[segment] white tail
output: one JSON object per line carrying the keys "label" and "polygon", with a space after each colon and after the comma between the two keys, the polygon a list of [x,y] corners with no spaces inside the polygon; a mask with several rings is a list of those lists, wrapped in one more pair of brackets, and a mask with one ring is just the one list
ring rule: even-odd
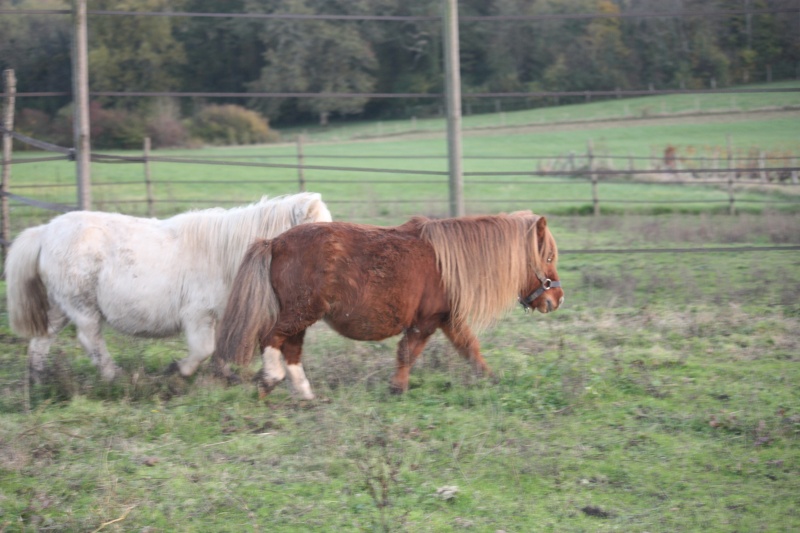
{"label": "white tail", "polygon": [[38,263],[41,246],[41,236],[44,226],[37,226],[25,230],[13,241],[6,260],[5,269],[7,284],[7,305],[11,329],[20,336],[29,338],[47,335],[48,327],[48,317],[49,303],[46,289],[39,273]]}

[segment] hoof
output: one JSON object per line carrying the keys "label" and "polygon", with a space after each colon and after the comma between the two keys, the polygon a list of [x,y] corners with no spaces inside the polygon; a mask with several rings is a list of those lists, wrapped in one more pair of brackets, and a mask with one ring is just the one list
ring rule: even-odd
{"label": "hoof", "polygon": [[394,395],[401,395],[407,392],[408,388],[408,386],[403,387],[403,386],[392,383],[391,385],[390,383],[389,389],[390,393]]}
{"label": "hoof", "polygon": [[273,391],[276,386],[279,382],[276,382],[272,384],[268,384],[263,381],[259,379],[257,382],[258,392],[259,399],[263,399]]}
{"label": "hoof", "polygon": [[42,385],[46,380],[47,376],[46,372],[42,371],[35,371],[31,369],[29,373],[29,384],[37,386]]}
{"label": "hoof", "polygon": [[173,361],[164,371],[163,374],[166,376],[171,376],[176,374],[181,376],[180,367],[177,361]]}
{"label": "hoof", "polygon": [[115,365],[105,367],[100,370],[101,377],[104,381],[109,382],[113,381],[115,378],[123,373],[123,371],[120,367]]}

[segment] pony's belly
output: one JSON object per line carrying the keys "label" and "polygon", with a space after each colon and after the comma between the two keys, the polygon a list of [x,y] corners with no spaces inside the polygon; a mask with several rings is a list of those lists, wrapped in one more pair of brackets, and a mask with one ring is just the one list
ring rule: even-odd
{"label": "pony's belly", "polygon": [[131,314],[120,319],[106,318],[106,323],[115,330],[133,336],[151,338],[162,338],[176,335],[181,332],[181,327],[180,323],[167,319],[157,319],[139,314],[135,312],[131,312]]}
{"label": "pony's belly", "polygon": [[379,341],[399,334],[403,331],[404,327],[401,323],[384,317],[356,315],[345,313],[338,315],[330,315],[324,318],[325,322],[338,333],[353,340],[368,341]]}

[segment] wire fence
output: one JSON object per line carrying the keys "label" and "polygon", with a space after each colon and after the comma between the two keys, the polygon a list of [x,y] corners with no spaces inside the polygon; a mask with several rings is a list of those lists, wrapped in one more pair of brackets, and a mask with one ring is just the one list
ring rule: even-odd
{"label": "wire fence", "polygon": [[[557,13],[500,15],[460,15],[458,21],[473,22],[516,22],[538,20],[547,21],[558,20],[648,18],[711,18],[766,14],[800,13],[800,7],[776,8],[748,8],[742,9],[718,10],[701,10],[681,9],[670,11],[637,10],[628,12]],[[350,15],[334,14],[248,13],[151,11],[108,10],[90,10],[86,13],[90,15],[113,16],[175,17],[268,19],[291,20],[376,21],[404,22],[425,21],[437,22],[442,20],[440,15]],[[72,10],[44,9],[0,9],[0,14],[37,15],[70,15]]]}
{"label": "wire fence", "polygon": [[[464,160],[503,159],[536,162],[536,167],[501,172],[469,171],[463,173],[465,187],[486,185],[529,186],[560,186],[581,184],[592,187],[588,196],[535,198],[537,203],[591,205],[595,214],[599,214],[601,205],[727,204],[731,214],[741,204],[790,205],[799,203],[792,195],[765,195],[755,198],[740,194],[755,186],[767,186],[789,191],[798,185],[797,157],[761,154],[756,157],[685,157],[675,158],[586,153],[548,156],[465,156]],[[166,201],[154,196],[152,185],[185,186],[214,184],[227,186],[273,184],[306,186],[385,185],[446,185],[448,171],[308,164],[309,160],[375,160],[404,159],[400,156],[380,155],[346,156],[333,154],[277,155],[264,156],[170,157],[145,154],[141,157],[91,153],[94,164],[143,164],[149,177],[151,164],[208,165],[297,172],[299,178],[272,177],[268,179],[184,180],[116,180],[112,182],[95,181],[91,186],[105,188],[146,186],[146,197],[112,199],[113,204],[147,204],[149,208]],[[500,100],[575,99],[622,98],[657,95],[722,95],[784,93],[800,92],[800,87],[717,88],[713,79],[709,88],[662,88],[566,91],[478,92],[461,94],[469,114],[472,100],[495,100],[494,111],[501,109]],[[513,23],[527,21],[598,19],[691,18],[718,18],[772,14],[800,14],[800,7],[748,8],[743,9],[715,10],[707,9],[637,10],[615,13],[547,13],[531,15],[459,16],[461,23]],[[89,91],[90,97],[257,98],[297,98],[444,99],[443,93],[355,93],[148,91]],[[111,10],[87,10],[90,16],[176,17],[397,22],[441,22],[442,16],[344,15],[273,13],[167,12]],[[599,186],[654,185],[662,186],[704,186],[723,191],[728,197],[696,199],[616,198],[599,194]],[[27,145],[62,155],[2,161],[4,166],[75,159],[75,149],[61,147],[3,129],[4,133]],[[68,203],[45,201],[4,190],[2,195],[16,202],[39,208],[62,212],[76,208]],[[418,200],[398,198],[341,199],[333,197],[326,202],[351,205],[413,204]],[[70,15],[72,10],[22,9],[0,9],[1,15]],[[240,199],[179,198],[172,195],[168,201],[176,204],[243,203]],[[39,190],[69,189],[75,185],[62,183],[14,185],[14,189]],[[13,96],[19,98],[70,96],[67,92],[14,92]],[[483,197],[465,200],[466,204],[485,205],[508,203],[508,198]],[[363,178],[320,177],[318,173],[342,173],[367,175]],[[256,157],[263,159],[295,159],[287,163],[246,161]],[[446,160],[446,155],[436,156],[413,156],[414,160]],[[399,179],[376,177],[385,175],[403,176]],[[305,171],[314,171],[315,177],[304,176]],[[447,198],[425,200],[445,203]]]}
{"label": "wire fence", "polygon": [[[780,155],[768,158],[773,164],[766,165],[764,153],[759,157],[735,157],[730,154],[719,154],[715,159],[697,156],[673,159],[651,156],[595,155],[590,152],[579,155],[572,153],[553,156],[510,156],[468,155],[463,159],[478,161],[505,160],[539,164],[537,168],[522,168],[511,171],[464,171],[464,186],[516,186],[521,192],[544,186],[591,186],[591,194],[586,196],[531,198],[516,196],[514,201],[541,204],[592,205],[596,215],[602,206],[728,205],[732,214],[738,205],[800,206],[800,197],[765,194],[757,198],[740,197],[755,185],[790,190],[799,186],[797,156]],[[140,156],[91,153],[92,163],[103,165],[115,164],[148,166],[154,163],[232,168],[237,167],[297,172],[316,171],[313,178],[272,177],[256,179],[163,179],[96,181],[91,186],[108,190],[107,201],[119,208],[125,205],[147,205],[150,210],[161,204],[226,205],[247,203],[248,199],[187,197],[157,198],[153,185],[191,190],[192,186],[217,186],[234,189],[243,186],[280,185],[283,189],[326,186],[365,185],[371,186],[424,185],[447,187],[448,171],[436,170],[308,164],[309,160],[402,161],[415,160],[446,161],[446,155],[428,155],[423,157],[369,154],[361,156],[347,156],[332,153],[300,154],[303,150],[298,146],[298,154],[181,157],[144,154]],[[618,186],[703,186],[723,191],[728,197],[695,199],[621,198],[599,194],[599,187]],[[28,195],[3,192],[8,199],[34,208],[62,212],[76,209],[75,205],[44,200],[30,196],[38,191],[75,190],[75,183],[38,183],[13,185],[15,191],[29,190]],[[31,146],[60,154],[56,156],[23,158],[4,161],[4,166],[71,160],[74,153],[72,149],[37,140],[0,127],[3,133]],[[359,198],[338,198],[334,195],[325,201],[332,205],[362,206],[389,205],[420,206],[420,200],[385,197]],[[467,204],[479,206],[510,204],[509,198],[482,197],[466,199]],[[566,253],[636,253],[629,250],[567,250]],[[112,189],[140,188],[138,197],[115,195]],[[342,172],[363,177],[338,178],[330,174]],[[281,163],[251,161],[257,159],[294,160]],[[628,163],[629,168],[613,168],[614,162]],[[738,247],[739,251],[769,250],[763,247],[748,249]],[[437,202],[444,204],[447,200],[443,195]],[[655,249],[642,253],[658,253]],[[710,253],[722,250],[709,248]],[[144,174],[151,177],[149,168]]]}

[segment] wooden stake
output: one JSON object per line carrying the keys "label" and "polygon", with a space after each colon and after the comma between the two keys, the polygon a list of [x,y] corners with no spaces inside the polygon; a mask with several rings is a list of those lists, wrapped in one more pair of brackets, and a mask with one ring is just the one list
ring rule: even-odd
{"label": "wooden stake", "polygon": [[152,186],[150,166],[149,160],[151,145],[151,139],[145,136],[143,146],[143,155],[147,205],[147,213],[149,217],[154,217],[154,200],[152,190]]}
{"label": "wooden stake", "polygon": [[594,216],[599,216],[600,212],[599,206],[598,185],[597,175],[594,171],[594,166],[593,143],[591,139],[587,143],[587,148],[588,170],[589,170],[592,188],[593,212]]}
{"label": "wooden stake", "polygon": [[297,138],[297,149],[298,171],[298,176],[299,188],[300,192],[304,192],[306,190],[305,186],[304,171],[303,167],[304,163],[303,145],[304,139],[304,135],[300,134]]}
{"label": "wooden stake", "polygon": [[[4,265],[8,246],[11,240],[10,233],[10,214],[7,195],[10,181],[13,139],[9,133],[3,133],[2,140],[2,180],[0,184],[0,208],[2,224],[0,235],[2,242],[2,257]],[[10,132],[14,127],[14,119],[16,84],[15,72],[9,68],[3,72],[4,85],[6,96],[3,111],[3,127]]]}

